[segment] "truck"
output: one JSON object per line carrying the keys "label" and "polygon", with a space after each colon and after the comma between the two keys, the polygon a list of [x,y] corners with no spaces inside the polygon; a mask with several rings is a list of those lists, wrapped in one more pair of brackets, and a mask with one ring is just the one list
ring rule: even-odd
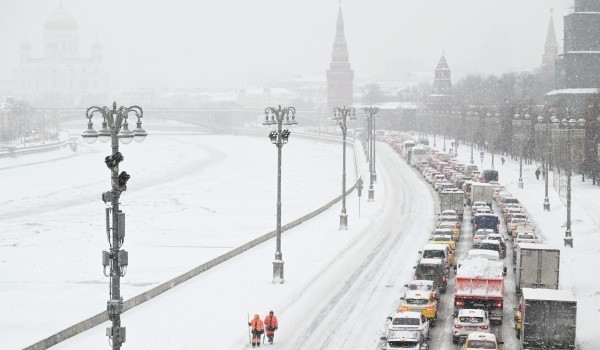
{"label": "truck", "polygon": [[440,211],[449,210],[454,210],[458,214],[460,219],[462,220],[464,212],[464,192],[459,190],[442,190],[440,193]]}
{"label": "truck", "polygon": [[546,244],[520,243],[516,245],[515,254],[516,258],[515,267],[515,277],[516,289],[518,296],[521,292],[522,288],[533,288],[558,289],[559,279],[560,255],[560,249],[559,249]]}
{"label": "truck", "polygon": [[516,334],[519,339],[521,349],[534,350],[552,349],[557,350],[575,350],[577,301],[571,292],[566,290],[540,289],[523,288],[519,303],[519,307],[515,313],[515,324]]}
{"label": "truck", "polygon": [[462,262],[458,269],[455,277],[454,300],[454,316],[458,315],[458,311],[464,308],[469,309],[483,309],[488,311],[490,321],[498,324],[502,324],[504,290],[503,263],[498,261],[493,261],[483,258],[474,258]]}
{"label": "truck", "polygon": [[427,149],[425,146],[421,145],[417,145],[413,147],[412,147],[410,151],[411,154],[410,159],[410,164],[414,167],[416,167],[419,163],[423,161],[427,161]]}
{"label": "truck", "polygon": [[483,170],[482,175],[483,180],[485,183],[494,182],[498,182],[499,176],[498,177],[498,172],[497,170],[487,169],[488,170]]}
{"label": "truck", "polygon": [[470,204],[479,201],[486,202],[490,208],[492,208],[493,192],[494,192],[493,185],[486,183],[473,182],[471,185],[471,189]]}

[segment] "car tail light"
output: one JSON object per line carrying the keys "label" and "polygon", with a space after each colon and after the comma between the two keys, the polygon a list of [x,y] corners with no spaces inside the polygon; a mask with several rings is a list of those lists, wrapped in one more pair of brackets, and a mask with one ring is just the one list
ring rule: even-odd
{"label": "car tail light", "polygon": [[426,311],[433,311],[433,307],[428,307],[427,306]]}
{"label": "car tail light", "polygon": [[498,308],[502,308],[503,307],[503,303],[501,302],[499,302],[494,305]]}
{"label": "car tail light", "polygon": [[454,327],[459,329],[462,328],[462,325],[458,324],[455,324]]}
{"label": "car tail light", "polygon": [[465,303],[464,302],[460,300],[456,300],[455,303],[456,306],[461,306]]}
{"label": "car tail light", "polygon": [[446,276],[442,276],[442,280],[445,281],[446,281]]}
{"label": "car tail light", "polygon": [[401,309],[401,311],[409,311],[409,308],[406,306],[402,306]]}
{"label": "car tail light", "polygon": [[489,327],[489,326],[483,325],[478,327],[481,329],[487,330]]}

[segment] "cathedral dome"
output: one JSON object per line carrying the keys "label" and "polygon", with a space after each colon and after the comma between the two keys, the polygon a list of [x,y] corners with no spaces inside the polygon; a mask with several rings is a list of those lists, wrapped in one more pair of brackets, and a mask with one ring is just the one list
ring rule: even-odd
{"label": "cathedral dome", "polygon": [[78,22],[63,8],[62,3],[59,6],[45,23],[44,25],[44,29],[49,30],[57,29],[61,30],[70,29],[78,29]]}

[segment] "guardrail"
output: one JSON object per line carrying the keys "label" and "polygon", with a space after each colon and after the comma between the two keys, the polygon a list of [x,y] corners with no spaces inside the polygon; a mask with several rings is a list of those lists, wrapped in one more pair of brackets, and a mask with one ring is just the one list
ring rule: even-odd
{"label": "guardrail", "polygon": [[[202,264],[191,270],[130,299],[123,302],[123,313],[163,293],[211,268],[232,258],[276,236],[278,231],[274,230],[236,248],[207,262]],[[24,350],[44,350],[87,330],[108,321],[108,315],[106,310],[54,334],[32,345],[25,348]],[[343,198],[341,194],[328,203],[312,212],[281,227],[282,233],[320,214],[338,202]],[[354,150],[355,158],[357,181],[346,192],[346,196],[355,190],[360,174],[358,166],[358,159],[354,142],[349,141]],[[341,139],[328,137],[313,137],[309,135],[299,133],[296,135],[311,138],[316,138],[322,141],[341,142]],[[255,133],[238,133],[247,135],[256,136],[259,132]],[[263,131],[260,135],[265,136]]]}

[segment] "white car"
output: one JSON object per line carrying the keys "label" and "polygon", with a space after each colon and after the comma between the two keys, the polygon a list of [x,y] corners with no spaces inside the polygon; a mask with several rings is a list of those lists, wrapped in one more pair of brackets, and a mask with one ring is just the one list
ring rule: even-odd
{"label": "white car", "polygon": [[408,284],[404,285],[408,292],[409,291],[419,290],[424,291],[430,291],[434,293],[436,297],[436,299],[439,299],[439,295],[438,297],[439,292],[434,286],[434,285],[433,281],[429,280],[411,280]]}
{"label": "white car", "polygon": [[425,337],[429,336],[430,325],[428,319],[423,316],[421,312],[397,312],[387,318],[387,331],[388,337],[391,332],[402,331],[417,331]]}
{"label": "white car", "polygon": [[479,309],[461,309],[454,320],[453,337],[453,343],[456,344],[460,341],[467,338],[470,333],[477,332],[490,332],[490,323],[487,311]]}
{"label": "white car", "polygon": [[515,246],[520,243],[539,243],[537,237],[532,233],[518,233],[516,238],[515,239],[514,244]]}
{"label": "white car", "polygon": [[479,243],[486,238],[488,234],[493,234],[494,232],[494,230],[490,229],[480,229],[476,230],[473,236],[473,244],[475,245]]}
{"label": "white car", "polygon": [[472,212],[474,213],[476,212],[478,207],[488,207],[487,203],[482,201],[477,201],[473,203],[471,207]]}
{"label": "white car", "polygon": [[428,350],[427,337],[422,336],[419,332],[409,331],[395,331],[389,333],[387,337],[382,338],[385,342],[384,350],[398,349],[419,350]]}

